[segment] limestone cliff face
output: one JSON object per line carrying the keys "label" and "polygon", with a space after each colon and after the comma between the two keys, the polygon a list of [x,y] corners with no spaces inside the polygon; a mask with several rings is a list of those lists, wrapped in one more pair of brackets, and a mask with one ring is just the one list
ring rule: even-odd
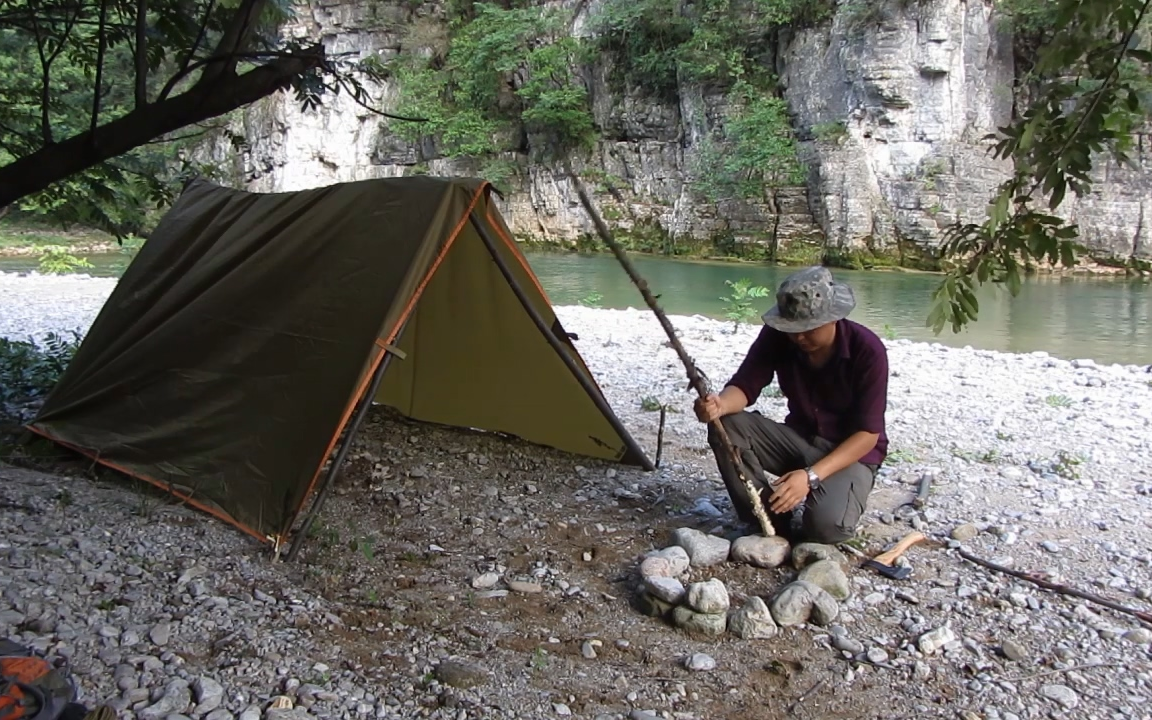
{"label": "limestone cliff face", "polygon": [[[832,248],[896,251],[937,245],[944,226],[958,218],[978,221],[993,190],[1005,178],[1009,168],[989,158],[983,137],[1011,119],[1015,73],[1011,37],[990,3],[979,0],[924,0],[918,3],[895,3],[864,21],[844,3],[830,23],[782,38],[776,63],[809,169],[808,186],[784,191],[778,200],[781,243],[815,239]],[[596,192],[606,214],[617,227],[656,226],[676,238],[706,239],[721,236],[754,241],[763,239],[775,216],[770,202],[742,201],[711,204],[692,191],[691,182],[702,139],[724,110],[724,99],[683,85],[675,102],[659,102],[641,93],[617,93],[607,81],[609,68],[600,66],[590,76],[590,92],[600,135],[590,160],[575,162],[578,171],[615,178],[614,192]],[[433,174],[475,174],[477,167],[434,156],[434,149],[411,146],[382,130],[380,118],[346,98],[329,99],[321,110],[302,113],[291,95],[281,94],[247,109],[235,130],[246,138],[247,146],[237,151],[219,139],[209,153],[229,167],[235,185],[258,191],[290,190],[355,179],[405,175],[420,166]],[[1061,211],[1080,224],[1084,241],[1097,257],[1152,259],[1152,153],[1146,136],[1141,142],[1137,169],[1101,166],[1096,194],[1082,201],[1067,200]],[[385,59],[402,50],[407,29],[417,22],[434,33],[443,20],[440,7],[426,2],[414,9],[400,1],[312,0],[287,33],[324,38],[330,52],[376,53]],[[519,170],[501,208],[515,233],[545,240],[570,240],[593,230],[574,193],[558,166],[532,163],[526,155],[507,154]],[[582,3],[573,31],[579,33],[597,2]],[[387,108],[396,88],[375,88]]]}

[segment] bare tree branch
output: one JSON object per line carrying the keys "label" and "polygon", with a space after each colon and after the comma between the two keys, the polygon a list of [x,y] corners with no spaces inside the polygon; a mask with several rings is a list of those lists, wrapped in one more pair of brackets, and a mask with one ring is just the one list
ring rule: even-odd
{"label": "bare tree branch", "polygon": [[135,41],[135,108],[139,110],[147,106],[147,79],[148,69],[147,46],[147,0],[136,0]]}
{"label": "bare tree branch", "polygon": [[180,68],[167,82],[158,96],[158,100],[165,100],[178,82],[190,72],[189,65],[203,41],[207,31],[207,26],[212,12],[215,7],[216,0],[209,0],[195,41],[182,61]]}
{"label": "bare tree branch", "polygon": [[107,13],[109,0],[101,0],[98,34],[98,47],[94,80],[93,99],[89,131],[94,132],[98,125],[102,92],[103,67],[106,49],[106,27]]}
{"label": "bare tree branch", "polygon": [[238,55],[247,44],[256,25],[256,21],[266,6],[268,0],[242,0],[240,7],[233,14],[231,23],[226,29],[212,54],[217,60],[206,66],[196,85],[206,85],[228,75],[234,75]]}
{"label": "bare tree branch", "polygon": [[349,90],[345,78],[339,78],[338,83],[339,88],[326,83],[325,88],[335,93],[342,89],[346,90],[355,103],[363,108],[373,113],[382,117],[403,121],[414,122],[429,122],[429,118],[417,118],[401,116],[388,113],[374,108],[366,104],[361,98],[361,94],[354,88]]}

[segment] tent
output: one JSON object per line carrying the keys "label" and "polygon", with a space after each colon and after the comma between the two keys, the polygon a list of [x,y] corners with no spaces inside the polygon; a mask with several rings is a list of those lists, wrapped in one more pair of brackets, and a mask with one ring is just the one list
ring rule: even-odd
{"label": "tent", "polygon": [[356,424],[374,400],[418,421],[500,432],[572,453],[652,469],[653,465],[614,414],[492,202],[492,187],[481,179],[414,177],[356,181],[300,191],[263,194],[230,189],[197,178],[186,187],[117,283],[69,366],[28,429],[119,471],[157,485],[280,549],[328,465],[330,480],[344,454],[332,452],[349,444]]}

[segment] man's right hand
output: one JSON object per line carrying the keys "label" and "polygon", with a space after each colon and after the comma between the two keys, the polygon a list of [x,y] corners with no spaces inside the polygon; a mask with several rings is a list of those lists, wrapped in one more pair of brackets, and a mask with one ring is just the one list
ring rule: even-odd
{"label": "man's right hand", "polygon": [[719,395],[711,394],[705,397],[696,399],[694,405],[694,410],[699,421],[703,423],[708,423],[720,417],[724,413]]}

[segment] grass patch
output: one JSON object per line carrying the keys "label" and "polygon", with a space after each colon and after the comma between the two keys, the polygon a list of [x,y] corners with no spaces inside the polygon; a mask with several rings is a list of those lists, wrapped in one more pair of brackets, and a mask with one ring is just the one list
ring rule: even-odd
{"label": "grass patch", "polygon": [[51,246],[62,246],[74,250],[110,250],[118,247],[116,240],[113,236],[96,230],[82,229],[65,230],[50,226],[24,222],[7,221],[0,223],[0,254],[35,253]]}
{"label": "grass patch", "polygon": [[1070,407],[1073,403],[1071,398],[1062,394],[1048,395],[1044,400],[1045,403],[1051,407],[1058,408],[1065,408]]}

